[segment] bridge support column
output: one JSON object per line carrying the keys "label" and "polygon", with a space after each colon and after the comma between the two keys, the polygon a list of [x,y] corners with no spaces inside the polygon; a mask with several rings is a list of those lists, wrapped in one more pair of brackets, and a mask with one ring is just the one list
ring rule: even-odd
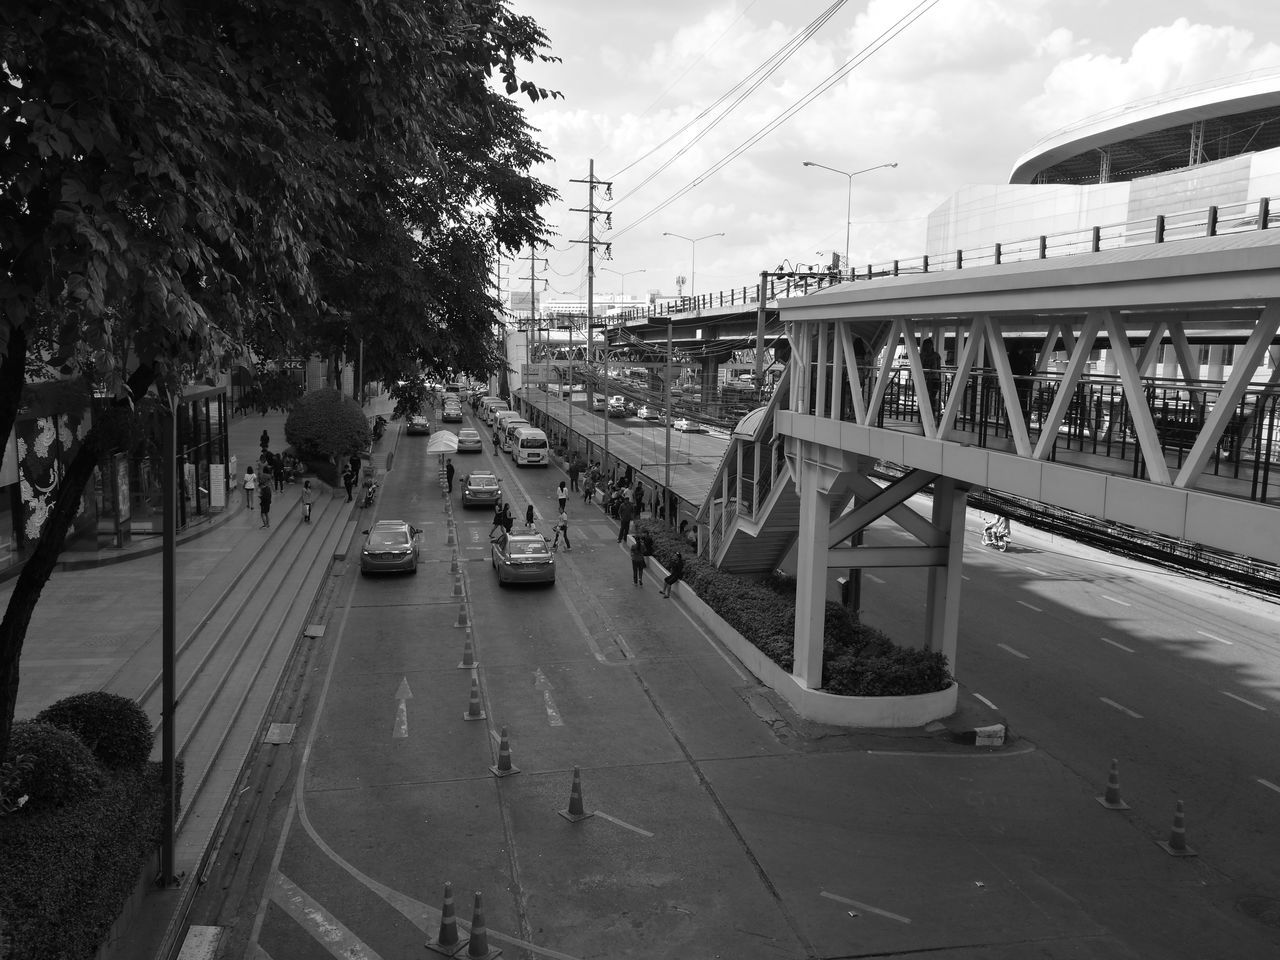
{"label": "bridge support column", "polygon": [[796,479],[800,494],[800,513],[797,558],[793,673],[804,687],[818,689],[822,683],[824,618],[827,597],[830,502],[830,470],[801,457],[798,461],[799,473]]}
{"label": "bridge support column", "polygon": [[939,476],[934,480],[932,524],[943,537],[946,554],[946,566],[929,567],[926,606],[926,625],[928,649],[942,652],[947,658],[951,671],[955,673],[962,577],[967,487],[950,478]]}
{"label": "bridge support column", "polygon": [[704,404],[710,402],[712,397],[719,396],[718,389],[718,372],[720,364],[711,356],[707,356],[702,359],[701,374],[701,381],[702,395]]}

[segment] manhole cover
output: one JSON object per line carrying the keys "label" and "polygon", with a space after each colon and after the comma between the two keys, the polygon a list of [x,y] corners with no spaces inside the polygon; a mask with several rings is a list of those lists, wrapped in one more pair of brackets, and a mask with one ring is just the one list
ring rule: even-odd
{"label": "manhole cover", "polygon": [[1251,897],[1242,899],[1237,902],[1237,908],[1249,918],[1269,926],[1280,928],[1280,899],[1261,897]]}

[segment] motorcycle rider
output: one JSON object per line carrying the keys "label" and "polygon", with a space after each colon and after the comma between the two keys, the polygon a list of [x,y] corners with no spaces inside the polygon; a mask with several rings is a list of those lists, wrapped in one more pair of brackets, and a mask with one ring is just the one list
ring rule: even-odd
{"label": "motorcycle rider", "polygon": [[1002,515],[998,515],[984,526],[983,541],[989,543],[1008,539],[1011,533],[1010,520]]}

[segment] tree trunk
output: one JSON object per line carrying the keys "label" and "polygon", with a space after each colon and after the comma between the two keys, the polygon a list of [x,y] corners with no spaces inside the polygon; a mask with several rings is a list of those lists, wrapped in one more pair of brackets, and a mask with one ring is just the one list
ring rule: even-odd
{"label": "tree trunk", "polygon": [[[78,512],[83,495],[103,452],[100,448],[102,433],[96,423],[86,435],[76,453],[65,466],[65,472],[59,484],[54,504],[43,525],[35,549],[25,563],[16,581],[0,626],[0,759],[7,753],[20,679],[19,663],[28,628],[43,588],[54,571],[68,533]],[[150,367],[142,367],[128,379],[132,397],[141,397],[150,387],[155,375]],[[6,357],[0,372],[0,383],[7,385],[8,379],[4,377],[11,357]]]}

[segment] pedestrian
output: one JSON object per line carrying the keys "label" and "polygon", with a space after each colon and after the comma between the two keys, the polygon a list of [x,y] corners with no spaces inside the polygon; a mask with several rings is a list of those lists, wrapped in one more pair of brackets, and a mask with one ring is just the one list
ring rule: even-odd
{"label": "pedestrian", "polygon": [[264,450],[263,455],[259,462],[259,477],[260,485],[263,489],[274,488],[273,473],[271,459],[269,452]]}
{"label": "pedestrian", "polygon": [[570,489],[575,492],[580,492],[579,479],[581,472],[581,464],[575,456],[569,467],[568,474],[570,485]]}
{"label": "pedestrian", "polygon": [[265,528],[270,526],[269,515],[272,498],[272,487],[269,485],[264,485],[260,491],[259,495],[260,511],[262,521],[261,526]]}
{"label": "pedestrian", "polygon": [[260,446],[263,451],[265,451],[269,448],[270,440],[268,431],[264,428],[260,437]]}
{"label": "pedestrian", "polygon": [[496,502],[493,517],[493,523],[490,531],[489,538],[492,541],[504,531],[503,505]]}
{"label": "pedestrian", "polygon": [[567,514],[563,511],[559,514],[555,527],[555,537],[552,545],[553,551],[557,548],[560,540],[563,535],[566,551],[571,551],[571,546],[568,533]]}
{"label": "pedestrian", "polygon": [[504,503],[502,510],[502,524],[504,531],[509,534],[514,524],[514,517],[509,504]]}
{"label": "pedestrian", "polygon": [[557,512],[561,513],[565,512],[567,503],[567,489],[565,481],[560,481],[556,493],[558,504],[558,508]]}
{"label": "pedestrian", "polygon": [[347,495],[347,502],[352,502],[354,496],[352,496],[355,483],[355,475],[349,465],[343,472],[342,479]]}
{"label": "pedestrian", "polygon": [[633,578],[633,584],[637,586],[643,586],[643,573],[646,566],[646,561],[641,543],[639,539],[634,537],[630,550]]}
{"label": "pedestrian", "polygon": [[637,481],[634,491],[634,505],[635,513],[637,518],[642,514],[645,495],[643,484]]}
{"label": "pedestrian", "polygon": [[532,529],[535,517],[535,510],[534,506],[531,502],[527,507],[525,517],[526,529]]}
{"label": "pedestrian", "polygon": [[311,485],[311,480],[304,480],[302,491],[303,522],[310,523],[311,519],[312,508],[315,497],[314,491]]}
{"label": "pedestrian", "polygon": [[275,490],[280,493],[284,490],[285,480],[285,474],[283,458],[278,454],[274,454],[272,464],[272,472]]}
{"label": "pedestrian", "polygon": [[941,358],[934,346],[932,338],[925,338],[922,343],[919,354],[932,413],[936,414],[938,410],[938,400],[941,384]]}
{"label": "pedestrian", "polygon": [[678,551],[670,564],[668,575],[663,580],[664,585],[661,591],[661,596],[665,598],[669,598],[672,585],[682,579],[684,568],[684,559],[682,553]]}
{"label": "pedestrian", "polygon": [[249,466],[246,470],[243,483],[245,495],[245,505],[248,510],[254,508],[254,496],[258,479],[253,467]]}
{"label": "pedestrian", "polygon": [[455,468],[452,462],[451,458],[447,458],[445,469],[448,493],[451,495],[453,490],[453,484],[455,472]]}
{"label": "pedestrian", "polygon": [[633,508],[631,502],[624,498],[620,498],[617,507],[617,512],[620,523],[618,538],[618,542],[623,542],[628,535],[631,521],[633,517]]}

